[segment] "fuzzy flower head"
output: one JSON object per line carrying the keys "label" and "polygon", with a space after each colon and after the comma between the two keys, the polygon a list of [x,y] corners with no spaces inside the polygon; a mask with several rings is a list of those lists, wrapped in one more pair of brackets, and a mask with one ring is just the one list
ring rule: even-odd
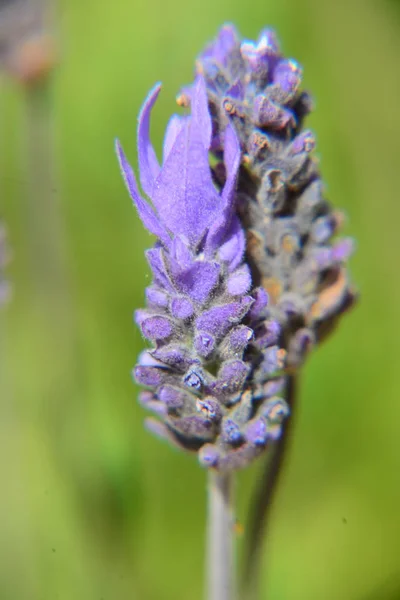
{"label": "fuzzy flower head", "polygon": [[[209,106],[212,117],[212,151],[218,159],[225,148],[225,132],[233,126],[239,139],[242,155],[238,186],[238,212],[247,237],[246,250],[254,284],[262,285],[269,295],[271,312],[282,328],[281,345],[288,350],[288,366],[300,366],[311,347],[329,333],[340,317],[354,302],[355,294],[350,283],[346,263],[354,248],[351,238],[336,239],[344,219],[343,215],[333,209],[325,197],[318,165],[313,153],[315,139],[311,131],[302,129],[304,118],[312,106],[310,95],[301,90],[302,70],[296,61],[283,56],[274,32],[268,28],[262,31],[257,41],[241,40],[233,25],[224,25],[214,40],[198,58],[196,69],[205,79]],[[178,98],[178,104],[189,105],[193,102],[193,87],[187,87]],[[222,162],[214,168],[214,178],[223,186],[226,175]]]}
{"label": "fuzzy flower head", "polygon": [[149,139],[150,112],[160,91],[159,85],[151,91],[140,113],[138,128],[138,151],[141,186],[151,204],[140,195],[133,171],[117,142],[117,150],[123,177],[145,227],[158,238],[155,247],[145,252],[153,274],[153,281],[146,291],[147,307],[136,311],[135,320],[152,347],[142,353],[134,372],[136,381],[148,388],[140,395],[141,403],[158,415],[159,419],[147,421],[151,429],[184,449],[197,451],[202,465],[222,470],[236,469],[245,466],[279,436],[282,421],[287,414],[287,406],[279,395],[283,382],[280,374],[287,354],[277,344],[280,331],[279,324],[269,316],[267,295],[261,288],[254,289],[249,266],[244,262],[245,236],[236,212],[235,190],[241,155],[239,142],[233,127],[228,125],[224,132],[224,183],[219,192],[214,184],[208,156],[212,137],[212,125],[204,80],[199,75],[193,89],[190,116],[173,116],[169,122],[164,140],[163,161],[161,166]]}

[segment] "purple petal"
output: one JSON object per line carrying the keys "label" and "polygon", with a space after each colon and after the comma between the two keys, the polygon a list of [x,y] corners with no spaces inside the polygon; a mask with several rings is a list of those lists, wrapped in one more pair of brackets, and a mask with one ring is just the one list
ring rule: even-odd
{"label": "purple petal", "polygon": [[223,25],[218,33],[216,45],[218,46],[218,51],[215,58],[223,60],[233,51],[238,41],[238,37],[236,29],[233,24],[228,23]]}
{"label": "purple petal", "polygon": [[145,350],[139,354],[138,361],[138,365],[143,366],[149,367],[150,366],[165,367],[165,365],[155,358],[154,358],[148,350]]}
{"label": "purple petal", "polygon": [[275,33],[273,29],[267,29],[262,30],[259,36],[258,41],[258,48],[260,51],[267,52],[272,55],[279,55],[280,49],[279,43]]}
{"label": "purple petal", "polygon": [[303,152],[309,153],[314,149],[315,145],[315,138],[311,131],[306,130],[294,138],[294,139],[289,148],[289,153],[294,155],[299,154]]}
{"label": "purple petal", "polygon": [[165,289],[170,292],[175,292],[175,289],[173,285],[166,266],[165,261],[164,253],[161,247],[157,247],[146,251],[145,255],[148,261],[154,276],[155,282]]}
{"label": "purple petal", "polygon": [[161,417],[166,417],[167,413],[167,407],[159,401],[155,399],[147,399],[142,393],[139,397],[139,403],[147,410],[151,411],[157,415]]}
{"label": "purple petal", "polygon": [[289,110],[282,108],[263,95],[261,94],[255,97],[253,105],[253,113],[256,123],[260,126],[269,126],[277,129],[281,129],[285,127],[290,123],[292,126],[295,123],[293,113]]}
{"label": "purple petal", "polygon": [[242,440],[242,434],[238,425],[231,419],[227,418],[222,421],[221,430],[222,438],[225,443],[236,445]]}
{"label": "purple petal", "polygon": [[195,362],[188,349],[186,348],[182,348],[175,344],[170,344],[151,351],[152,356],[157,360],[181,372],[185,372],[189,366]]}
{"label": "purple petal", "polygon": [[140,179],[142,187],[145,193],[151,198],[155,180],[161,170],[154,150],[149,138],[150,134],[150,114],[153,106],[159,94],[162,85],[158,83],[150,92],[147,97],[139,115],[138,122],[138,130],[137,134],[138,142],[138,155],[140,174]]}
{"label": "purple petal", "polygon": [[265,351],[264,355],[264,359],[261,365],[261,369],[264,374],[271,374],[282,369],[285,361],[286,355],[285,351],[281,349],[277,346],[271,346]]}
{"label": "purple petal", "polygon": [[335,229],[335,224],[334,220],[331,215],[317,218],[314,223],[312,227],[311,234],[313,240],[318,244],[322,244],[328,241],[333,234]]}
{"label": "purple petal", "polygon": [[156,216],[154,212],[148,204],[140,195],[137,186],[134,174],[132,169],[128,162],[118,141],[116,141],[116,150],[122,174],[129,193],[135,204],[141,219],[146,228],[157,237],[169,248],[171,241],[167,232]]}
{"label": "purple petal", "polygon": [[184,384],[190,389],[196,391],[200,391],[203,387],[205,383],[204,375],[201,369],[194,367],[190,369],[185,375],[183,379]]}
{"label": "purple petal", "polygon": [[215,436],[215,426],[212,421],[201,415],[192,415],[187,417],[172,419],[169,420],[170,426],[178,433],[186,437],[200,439],[206,441],[212,440]]}
{"label": "purple petal", "polygon": [[301,365],[304,360],[311,349],[315,343],[315,336],[314,332],[310,329],[306,328],[300,328],[295,334],[290,341],[289,348],[289,356],[288,360],[291,365],[297,366]]}
{"label": "purple petal", "polygon": [[225,132],[224,159],[227,175],[226,181],[221,195],[220,206],[220,212],[207,237],[206,246],[206,252],[211,253],[220,246],[227,234],[231,226],[235,200],[235,191],[238,169],[240,164],[241,154],[238,138],[232,125],[228,123]]}
{"label": "purple petal", "polygon": [[335,244],[332,249],[332,257],[334,261],[341,262],[346,261],[350,257],[354,250],[354,242],[352,238],[344,238]]}
{"label": "purple petal", "polygon": [[244,60],[246,60],[251,70],[261,76],[266,76],[268,71],[268,64],[267,55],[263,55],[259,50],[256,44],[252,41],[245,40],[241,43],[240,50],[241,54]]}
{"label": "purple petal", "polygon": [[252,292],[253,298],[254,296],[255,301],[250,311],[249,317],[253,320],[255,320],[263,316],[264,312],[268,305],[269,301],[269,297],[267,292],[262,288],[257,288]]}
{"label": "purple petal", "polygon": [[[315,249],[312,253],[313,258],[316,262],[320,271],[326,269],[332,265],[332,260],[333,248],[326,246],[322,246]],[[304,273],[306,279],[311,280],[311,273]]]}
{"label": "purple petal", "polygon": [[234,193],[236,185],[236,180],[241,158],[241,150],[237,134],[232,124],[229,121],[225,130],[224,149],[224,161],[227,173],[227,179],[222,193],[222,197],[226,205],[232,206],[234,201]]}
{"label": "purple petal", "polygon": [[276,344],[279,338],[281,331],[281,327],[278,321],[270,319],[265,321],[256,329],[255,338],[255,343],[258,347],[263,348]]}
{"label": "purple petal", "polygon": [[257,446],[261,446],[265,445],[268,439],[268,426],[264,418],[258,418],[255,420],[251,421],[247,427],[246,432],[246,438],[248,442]]}
{"label": "purple petal", "polygon": [[243,100],[245,96],[245,90],[243,82],[239,79],[237,79],[234,84],[230,86],[226,92],[226,96],[236,100]]}
{"label": "purple petal", "polygon": [[240,360],[233,360],[224,364],[218,375],[218,380],[211,386],[216,392],[226,394],[232,394],[240,391],[249,373],[250,367]]}
{"label": "purple petal", "polygon": [[176,236],[173,240],[171,247],[171,254],[176,262],[178,263],[181,268],[186,269],[190,268],[194,262],[194,258],[192,253],[185,242],[181,238],[180,236]]}
{"label": "purple petal", "polygon": [[171,312],[174,317],[181,319],[186,319],[192,316],[194,311],[194,307],[192,302],[188,299],[183,297],[174,297],[171,302]]}
{"label": "purple petal", "polygon": [[152,340],[162,340],[170,337],[174,329],[173,324],[168,318],[161,316],[154,316],[144,319],[140,324],[140,326],[143,334],[147,339]]}
{"label": "purple petal", "polygon": [[163,160],[165,161],[169,154],[179,134],[182,130],[185,125],[185,121],[190,117],[182,117],[177,115],[173,115],[168,123],[164,139],[163,148]]}
{"label": "purple petal", "polygon": [[225,65],[227,58],[237,44],[237,35],[235,27],[231,24],[225,24],[218,33],[216,40],[205,49],[200,58],[212,58],[222,65]]}
{"label": "purple petal", "polygon": [[155,314],[151,311],[144,309],[136,309],[134,312],[134,320],[136,324],[140,326],[143,321],[147,318],[154,315]]}
{"label": "purple petal", "polygon": [[167,307],[169,303],[168,295],[164,291],[160,290],[155,287],[151,286],[151,287],[146,288],[145,292],[147,301],[149,305],[153,305],[159,307]]}
{"label": "purple petal", "polygon": [[253,401],[253,391],[248,390],[241,394],[240,398],[240,402],[236,403],[234,408],[231,410],[230,415],[235,421],[239,426],[243,426],[247,424],[250,419],[252,415],[254,410]]}
{"label": "purple petal", "polygon": [[227,289],[228,293],[234,296],[238,296],[247,293],[251,286],[251,276],[249,268],[247,264],[244,264],[231,274],[227,281]]}
{"label": "purple petal", "polygon": [[302,76],[302,71],[299,65],[293,60],[282,60],[275,67],[273,75],[273,83],[278,84],[285,94],[291,97],[295,94],[301,82]]}
{"label": "purple petal", "polygon": [[153,391],[147,390],[142,390],[139,394],[138,399],[139,403],[143,406],[146,407],[147,404],[157,399]]}
{"label": "purple petal", "polygon": [[219,246],[218,254],[221,260],[229,264],[229,270],[232,271],[240,264],[244,253],[246,243],[244,233],[239,219],[235,216],[232,220],[230,227],[230,230],[227,236],[227,240]]}
{"label": "purple petal", "polygon": [[157,386],[161,384],[165,380],[166,370],[162,368],[158,367],[148,367],[137,365],[134,370],[134,377],[137,383],[148,386]]}
{"label": "purple petal", "polygon": [[205,146],[206,139],[209,135],[210,125],[210,119],[207,102],[200,78],[197,83],[193,100],[193,115],[190,121],[185,122],[172,147],[155,184],[152,199],[157,208],[162,222],[174,235],[183,234],[194,246],[200,241],[207,229],[215,219],[221,208],[221,202],[212,180],[208,156],[208,150]]}
{"label": "purple petal", "polygon": [[196,319],[196,327],[198,331],[204,331],[209,333],[218,338],[224,335],[236,324],[242,319],[249,310],[254,300],[250,296],[246,296],[238,302],[231,303],[211,308]]}
{"label": "purple petal", "polygon": [[271,68],[277,62],[280,51],[277,39],[273,30],[265,29],[259,36],[257,43],[252,41],[244,40],[241,45],[240,49],[243,57],[248,63],[250,68],[257,76],[263,80],[265,79]]}
{"label": "purple petal", "polygon": [[191,268],[181,273],[175,274],[175,281],[181,292],[199,303],[204,303],[208,298],[213,289],[216,285],[218,281],[220,272],[220,265],[217,263],[204,262],[196,261]]}
{"label": "purple petal", "polygon": [[181,390],[170,385],[164,385],[159,389],[157,393],[160,401],[166,405],[169,411],[175,411],[179,410],[184,407],[189,397],[186,393]]}
{"label": "purple petal", "polygon": [[254,335],[252,329],[246,326],[243,325],[236,327],[232,330],[224,341],[224,354],[228,354],[233,355],[239,357],[242,355],[244,350],[252,339]]}
{"label": "purple petal", "polygon": [[192,118],[193,122],[200,132],[204,147],[207,152],[210,147],[212,132],[212,124],[211,117],[209,112],[206,85],[203,76],[197,76],[194,88],[194,94],[192,100]]}
{"label": "purple petal", "polygon": [[203,332],[197,332],[195,336],[194,342],[194,346],[197,353],[202,357],[207,358],[211,355],[215,348],[215,338],[211,334]]}

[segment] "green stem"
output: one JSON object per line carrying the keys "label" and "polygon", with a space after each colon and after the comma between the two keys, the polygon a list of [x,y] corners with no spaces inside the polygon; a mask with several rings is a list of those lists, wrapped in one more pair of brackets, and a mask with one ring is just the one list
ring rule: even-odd
{"label": "green stem", "polygon": [[44,80],[25,89],[26,139],[28,182],[29,187],[28,192],[27,213],[29,242],[31,255],[31,265],[35,288],[41,290],[52,288],[64,287],[63,278],[65,274],[64,262],[65,242],[62,219],[59,204],[59,187],[57,182],[55,157],[52,107],[53,103],[52,77],[50,73]]}
{"label": "green stem", "polygon": [[284,425],[281,437],[275,446],[271,460],[267,461],[259,479],[256,484],[256,488],[249,506],[248,524],[246,529],[247,535],[242,582],[242,596],[248,600],[256,600],[258,596],[261,560],[263,547],[263,540],[268,537],[271,518],[271,511],[286,457],[294,421],[294,414],[297,402],[298,378],[297,374],[287,376],[286,400],[290,407],[291,413]]}
{"label": "green stem", "polygon": [[233,600],[235,591],[234,574],[234,558],[233,539],[234,535],[233,498],[233,475],[221,473],[210,470],[208,476],[208,529],[207,552],[207,600]]}

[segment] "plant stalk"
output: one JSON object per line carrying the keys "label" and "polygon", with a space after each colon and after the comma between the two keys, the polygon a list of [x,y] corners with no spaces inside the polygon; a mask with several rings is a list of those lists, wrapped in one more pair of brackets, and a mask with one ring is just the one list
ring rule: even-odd
{"label": "plant stalk", "polygon": [[219,473],[210,469],[208,476],[208,512],[207,557],[207,593],[206,600],[234,600],[235,591],[234,572],[234,526],[233,503],[233,474]]}
{"label": "plant stalk", "polygon": [[290,416],[285,421],[280,439],[275,446],[272,458],[267,461],[259,479],[256,484],[256,488],[249,506],[248,524],[246,529],[247,533],[247,539],[245,545],[244,565],[242,581],[242,596],[248,600],[257,600],[260,582],[260,570],[264,539],[268,539],[273,503],[277,490],[287,454],[292,430],[294,423],[294,416],[297,402],[298,384],[298,373],[287,375],[286,400],[290,408]]}

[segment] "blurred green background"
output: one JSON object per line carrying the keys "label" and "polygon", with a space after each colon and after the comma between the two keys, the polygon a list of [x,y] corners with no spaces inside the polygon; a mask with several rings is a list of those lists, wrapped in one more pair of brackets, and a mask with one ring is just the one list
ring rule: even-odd
{"label": "blurred green background", "polygon": [[[153,133],[157,148],[180,86],[191,80],[195,56],[226,19],[235,22],[244,37],[255,37],[264,25],[276,28],[286,54],[296,58],[305,68],[305,87],[313,92],[317,108],[306,123],[316,132],[329,198],[349,215],[346,233],[356,236],[358,246],[351,272],[363,295],[358,308],[344,318],[336,334],[309,359],[302,377],[301,400],[289,458],[274,509],[274,519],[263,567],[262,598],[273,600],[395,600],[400,598],[400,371],[399,189],[400,6],[393,1],[254,0],[250,3],[209,0],[198,2],[68,0],[59,6],[57,24],[61,57],[47,100],[51,105],[55,152],[49,156],[43,145],[46,123],[32,123],[32,106],[39,99],[4,75],[0,93],[0,213],[7,224],[13,259],[7,274],[13,285],[13,302],[1,313],[0,406],[0,600],[197,600],[202,598],[205,512],[205,475],[193,457],[177,453],[143,430],[143,417],[129,373],[144,342],[132,322],[132,311],[142,303],[149,276],[142,251],[153,242],[142,227],[123,186],[113,151],[113,140],[118,135],[134,165],[136,116],[148,89],[159,79],[165,84],[153,117]],[[259,464],[238,477],[238,519],[244,521],[248,499],[259,470]],[[53,180],[45,174],[53,160]]]}

